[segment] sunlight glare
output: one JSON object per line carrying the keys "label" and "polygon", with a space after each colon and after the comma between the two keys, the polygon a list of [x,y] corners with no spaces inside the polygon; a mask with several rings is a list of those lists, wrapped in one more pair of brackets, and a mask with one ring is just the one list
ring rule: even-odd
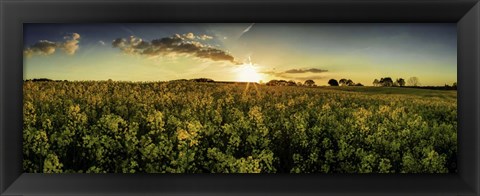
{"label": "sunlight glare", "polygon": [[237,71],[238,75],[238,79],[237,80],[241,82],[259,82],[261,79],[261,77],[259,73],[258,74],[254,66],[250,64],[243,64]]}

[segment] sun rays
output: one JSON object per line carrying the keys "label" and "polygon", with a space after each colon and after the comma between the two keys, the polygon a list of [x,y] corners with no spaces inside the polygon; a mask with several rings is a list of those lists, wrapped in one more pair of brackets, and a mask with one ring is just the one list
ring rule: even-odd
{"label": "sun rays", "polygon": [[258,82],[262,79],[260,75],[257,71],[255,67],[251,64],[245,64],[238,68],[237,71],[237,80],[240,82]]}

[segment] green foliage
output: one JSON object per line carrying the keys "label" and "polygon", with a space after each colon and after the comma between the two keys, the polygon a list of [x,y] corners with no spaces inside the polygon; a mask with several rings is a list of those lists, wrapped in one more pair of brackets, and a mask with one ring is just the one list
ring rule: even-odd
{"label": "green foliage", "polygon": [[109,173],[292,173],[441,173],[456,172],[457,132],[457,106],[456,95],[436,91],[432,97],[430,91],[418,89],[356,87],[356,89],[327,87],[323,88],[234,84],[200,83],[185,81],[146,83],[115,82],[24,82],[23,134],[24,170],[28,172],[60,173],[64,172]]}

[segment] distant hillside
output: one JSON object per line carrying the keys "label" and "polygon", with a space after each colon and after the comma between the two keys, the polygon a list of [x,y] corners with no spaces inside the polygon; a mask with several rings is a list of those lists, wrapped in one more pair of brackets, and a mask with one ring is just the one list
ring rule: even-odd
{"label": "distant hillside", "polygon": [[36,78],[32,79],[28,79],[24,81],[26,82],[30,81],[33,82],[67,82],[67,80],[54,80],[46,78]]}

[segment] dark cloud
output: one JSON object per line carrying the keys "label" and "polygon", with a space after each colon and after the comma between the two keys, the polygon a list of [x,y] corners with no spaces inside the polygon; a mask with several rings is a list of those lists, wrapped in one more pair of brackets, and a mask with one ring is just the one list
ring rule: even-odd
{"label": "dark cloud", "polygon": [[317,75],[311,75],[313,76],[298,77],[289,77],[289,78],[297,80],[310,80],[308,79],[314,80],[323,79],[327,78],[325,76]]}
{"label": "dark cloud", "polygon": [[308,69],[293,69],[285,71],[285,73],[290,73],[294,74],[299,73],[321,73],[329,71],[327,70],[319,69],[315,68],[312,68]]}
{"label": "dark cloud", "polygon": [[[310,79],[314,80],[319,79],[323,79],[326,77],[322,75],[319,74],[324,73],[329,71],[327,70],[320,69],[314,68],[310,68],[312,69],[292,69],[281,72],[269,71],[261,72],[261,73],[270,75],[276,77],[288,79],[301,80],[306,80]],[[315,73],[315,75],[306,75],[305,77],[304,73]]]}
{"label": "dark cloud", "polygon": [[147,42],[142,40],[142,39],[134,37],[135,36],[131,36],[127,39],[129,40],[122,38],[118,38],[114,40],[113,39],[112,45],[113,47],[121,49],[124,53],[131,54],[135,54],[143,52],[143,50],[148,49],[150,45],[151,44]]}
{"label": "dark cloud", "polygon": [[40,40],[31,46],[24,49],[24,54],[29,57],[33,55],[33,54],[46,55],[50,55],[56,52],[57,44],[54,42],[53,42],[46,40]]}
{"label": "dark cloud", "polygon": [[28,47],[24,49],[24,55],[28,57],[30,57],[33,55],[51,55],[55,53],[57,49],[62,49],[66,54],[73,55],[77,51],[79,47],[78,43],[79,43],[80,36],[77,32],[72,34],[64,37],[64,41],[62,42],[54,42],[46,40],[41,40]]}
{"label": "dark cloud", "polygon": [[227,52],[209,45],[203,44],[198,40],[204,40],[211,39],[211,37],[206,35],[196,36],[193,33],[183,34],[184,35],[176,34],[174,36],[155,39],[150,42],[145,41],[140,38],[132,36],[128,39],[120,38],[113,40],[112,45],[114,48],[118,48],[127,54],[136,54],[150,56],[163,56],[176,54],[192,55],[199,58],[208,59],[214,61],[227,61],[235,64],[239,64],[232,55]]}

